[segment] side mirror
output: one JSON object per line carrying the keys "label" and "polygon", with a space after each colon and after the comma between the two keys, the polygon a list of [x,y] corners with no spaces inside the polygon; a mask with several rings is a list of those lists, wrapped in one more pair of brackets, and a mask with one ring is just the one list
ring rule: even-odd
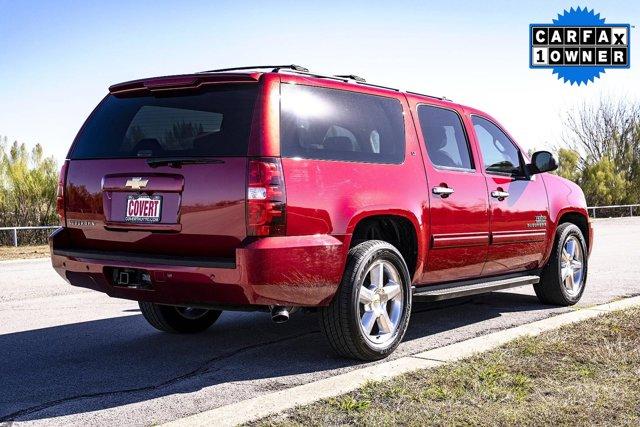
{"label": "side mirror", "polygon": [[532,154],[531,165],[528,165],[528,169],[530,174],[537,174],[552,171],[558,168],[557,162],[551,152],[545,151],[538,151]]}

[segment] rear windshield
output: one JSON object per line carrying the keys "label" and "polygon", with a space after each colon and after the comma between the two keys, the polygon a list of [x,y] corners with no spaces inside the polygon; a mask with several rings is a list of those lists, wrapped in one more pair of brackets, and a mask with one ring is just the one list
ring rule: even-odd
{"label": "rear windshield", "polygon": [[175,92],[168,94],[137,97],[120,97],[108,95],[88,120],[75,142],[70,155],[72,159],[145,157],[204,156],[246,156],[253,109],[257,93],[257,84],[219,86],[196,92]]}

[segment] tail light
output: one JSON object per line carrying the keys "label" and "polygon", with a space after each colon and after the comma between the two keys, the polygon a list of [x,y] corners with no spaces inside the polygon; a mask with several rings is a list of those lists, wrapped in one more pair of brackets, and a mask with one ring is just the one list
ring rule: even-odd
{"label": "tail light", "polygon": [[247,222],[247,235],[252,236],[272,236],[285,234],[285,219],[286,197],[284,179],[280,158],[258,158],[249,160],[247,187],[247,206],[246,210]]}
{"label": "tail light", "polygon": [[58,180],[56,196],[56,211],[59,218],[61,226],[65,226],[65,197],[64,193],[68,166],[69,161],[67,159],[63,164],[61,168]]}

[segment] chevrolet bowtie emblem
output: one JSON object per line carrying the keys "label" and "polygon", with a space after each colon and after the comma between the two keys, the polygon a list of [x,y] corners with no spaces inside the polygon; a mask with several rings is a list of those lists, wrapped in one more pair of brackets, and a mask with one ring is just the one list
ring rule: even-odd
{"label": "chevrolet bowtie emblem", "polygon": [[147,183],[148,183],[148,179],[143,179],[139,177],[135,177],[130,179],[126,181],[125,187],[131,188],[137,190],[146,187]]}

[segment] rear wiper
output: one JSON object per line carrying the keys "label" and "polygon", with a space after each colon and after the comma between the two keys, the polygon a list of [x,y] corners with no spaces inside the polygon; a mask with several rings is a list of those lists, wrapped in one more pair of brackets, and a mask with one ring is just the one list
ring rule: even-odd
{"label": "rear wiper", "polygon": [[180,168],[184,164],[220,164],[225,162],[220,159],[215,158],[199,157],[164,157],[162,158],[148,158],[146,161],[149,166],[153,168],[160,166],[169,166],[175,168]]}

